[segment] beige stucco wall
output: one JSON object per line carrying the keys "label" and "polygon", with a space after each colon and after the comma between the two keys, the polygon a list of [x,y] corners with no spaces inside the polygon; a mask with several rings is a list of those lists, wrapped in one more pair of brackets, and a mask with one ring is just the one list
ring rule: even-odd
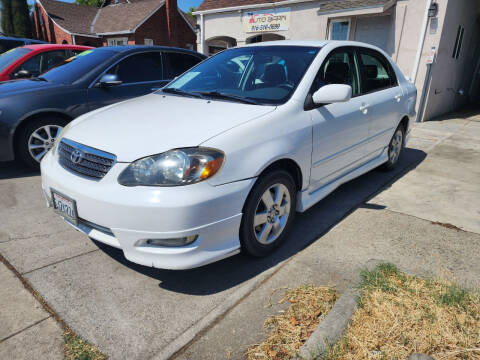
{"label": "beige stucco wall", "polygon": [[[285,31],[270,32],[284,37],[288,40],[291,39],[324,39],[325,35],[325,26],[319,23],[317,14],[318,6],[316,2],[296,4],[288,6],[291,10],[291,15],[289,30]],[[220,36],[226,36],[236,39],[238,45],[244,44],[249,37],[258,35],[262,33],[246,33],[243,31],[242,18],[244,11],[231,11],[204,15],[205,27],[205,40],[207,41],[212,38]],[[202,48],[200,37],[197,37],[198,51],[206,53],[206,49]],[[200,24],[200,16],[198,16],[196,21]],[[254,9],[256,11],[263,9]]]}
{"label": "beige stucco wall", "polygon": [[[478,20],[480,13],[480,0],[448,0],[448,7],[444,6],[445,15],[437,59],[432,66],[431,75],[426,102],[425,121],[434,117],[454,110],[463,105],[469,100],[469,93],[475,68],[478,62],[480,46],[480,27]],[[455,60],[452,56],[459,25],[464,27],[464,37],[459,58]],[[463,90],[463,96],[458,92]]]}

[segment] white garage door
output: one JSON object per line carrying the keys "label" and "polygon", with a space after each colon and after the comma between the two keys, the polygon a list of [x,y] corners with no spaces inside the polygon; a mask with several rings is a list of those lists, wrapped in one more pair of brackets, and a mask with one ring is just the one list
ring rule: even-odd
{"label": "white garage door", "polygon": [[388,52],[388,42],[390,34],[392,17],[390,16],[378,16],[374,17],[357,18],[357,21],[355,35],[355,40],[371,44],[379,47]]}

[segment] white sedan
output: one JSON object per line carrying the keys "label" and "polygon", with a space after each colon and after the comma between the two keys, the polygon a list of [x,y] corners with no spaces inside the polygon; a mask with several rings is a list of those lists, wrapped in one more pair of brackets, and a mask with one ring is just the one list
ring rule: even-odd
{"label": "white sedan", "polygon": [[64,128],[55,146],[41,162],[42,184],[48,204],[69,223],[95,240],[121,249],[128,260],[142,265],[171,269],[186,269],[200,266],[244,251],[254,256],[266,256],[286,240],[296,212],[304,212],[340,185],[379,166],[390,169],[396,165],[406,142],[411,124],[415,119],[416,90],[387,55],[377,47],[355,42],[317,41],[280,41],[228,49],[206,60],[156,92],[83,115]]}

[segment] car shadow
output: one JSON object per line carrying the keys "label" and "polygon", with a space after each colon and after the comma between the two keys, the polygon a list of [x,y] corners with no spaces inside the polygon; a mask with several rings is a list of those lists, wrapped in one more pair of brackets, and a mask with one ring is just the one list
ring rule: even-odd
{"label": "car shadow", "polygon": [[0,180],[4,179],[17,178],[27,177],[39,175],[39,171],[33,170],[25,165],[19,161],[10,161],[8,162],[0,162]]}
{"label": "car shadow", "polygon": [[384,207],[364,204],[369,200],[388,187],[419,165],[428,155],[424,152],[416,149],[406,148],[395,170],[388,172],[376,169],[343,185],[310,209],[304,213],[298,213],[289,236],[281,247],[268,257],[262,258],[254,258],[243,254],[239,254],[221,261],[198,268],[189,270],[177,271],[158,269],[143,266],[132,263],[125,259],[122,251],[95,241],[99,248],[112,258],[135,271],[159,281],[159,287],[171,291],[194,295],[208,295],[224,291],[240,284],[271,268],[299,252],[318,240],[334,226],[356,209],[360,207],[367,207],[373,209],[380,209]]}

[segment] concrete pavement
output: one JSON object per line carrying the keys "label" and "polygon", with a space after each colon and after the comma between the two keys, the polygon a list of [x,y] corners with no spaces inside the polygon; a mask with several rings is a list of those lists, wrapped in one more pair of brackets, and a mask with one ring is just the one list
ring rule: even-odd
{"label": "concrete pavement", "polygon": [[[479,124],[473,119],[457,119],[418,125],[414,130],[412,140],[396,172],[385,173],[375,170],[345,185],[307,212],[298,216],[290,237],[281,249],[267,259],[253,259],[240,255],[199,269],[175,272],[148,268],[128,263],[120,251],[92,242],[73,230],[46,208],[40,190],[39,177],[14,164],[0,164],[0,252],[22,274],[74,331],[115,359],[166,358],[187,345],[176,357],[192,359],[241,358],[247,346],[263,338],[262,324],[266,316],[278,311],[278,306],[270,306],[286,286],[296,286],[307,283],[337,286],[340,291],[357,275],[358,269],[371,259],[388,260],[397,263],[403,270],[420,274],[448,273],[467,286],[479,288],[480,270],[475,260],[480,252],[480,240],[475,228],[475,219],[480,203],[474,195],[480,193],[479,183],[471,173],[478,169]],[[455,158],[455,171],[461,181],[453,185],[447,182],[453,178],[446,171],[435,179],[435,187],[448,190],[427,193],[422,200],[418,199],[430,185],[430,173],[437,163],[443,167],[452,166],[446,157]],[[470,231],[460,231],[431,223],[447,222]],[[465,151],[466,137],[470,137],[471,153]],[[427,207],[417,213],[412,211],[430,201]],[[453,190],[456,196],[443,200]],[[0,341],[0,352],[8,345]],[[0,288],[0,296],[4,297],[5,289]],[[416,186],[415,192],[409,192],[410,186]],[[457,147],[461,156],[455,157]]]}
{"label": "concrete pavement", "polygon": [[[403,162],[410,160],[415,168],[402,176],[359,206],[356,210],[295,256],[261,287],[256,290],[199,338],[177,354],[176,359],[242,359],[249,345],[259,343],[266,335],[262,324],[266,318],[282,309],[276,302],[283,294],[285,288],[307,284],[335,286],[340,292],[357,277],[360,269],[372,262],[384,261],[394,263],[403,271],[422,276],[438,276],[456,281],[467,288],[480,289],[480,265],[478,261],[480,254],[480,185],[478,174],[480,167],[480,116],[466,119],[453,118],[416,125]],[[297,218],[298,225],[308,231],[316,227],[317,220],[328,217],[327,209],[335,209],[335,205],[330,200],[338,200],[341,193],[367,186],[382,174],[375,171],[344,186],[310,211]],[[411,148],[426,156],[412,157]],[[465,232],[454,227],[470,230]]]}
{"label": "concrete pavement", "polygon": [[0,295],[0,359],[22,359],[27,360],[42,359],[63,359],[63,332],[60,326],[25,287],[13,272],[0,261],[0,282],[1,286]]}

